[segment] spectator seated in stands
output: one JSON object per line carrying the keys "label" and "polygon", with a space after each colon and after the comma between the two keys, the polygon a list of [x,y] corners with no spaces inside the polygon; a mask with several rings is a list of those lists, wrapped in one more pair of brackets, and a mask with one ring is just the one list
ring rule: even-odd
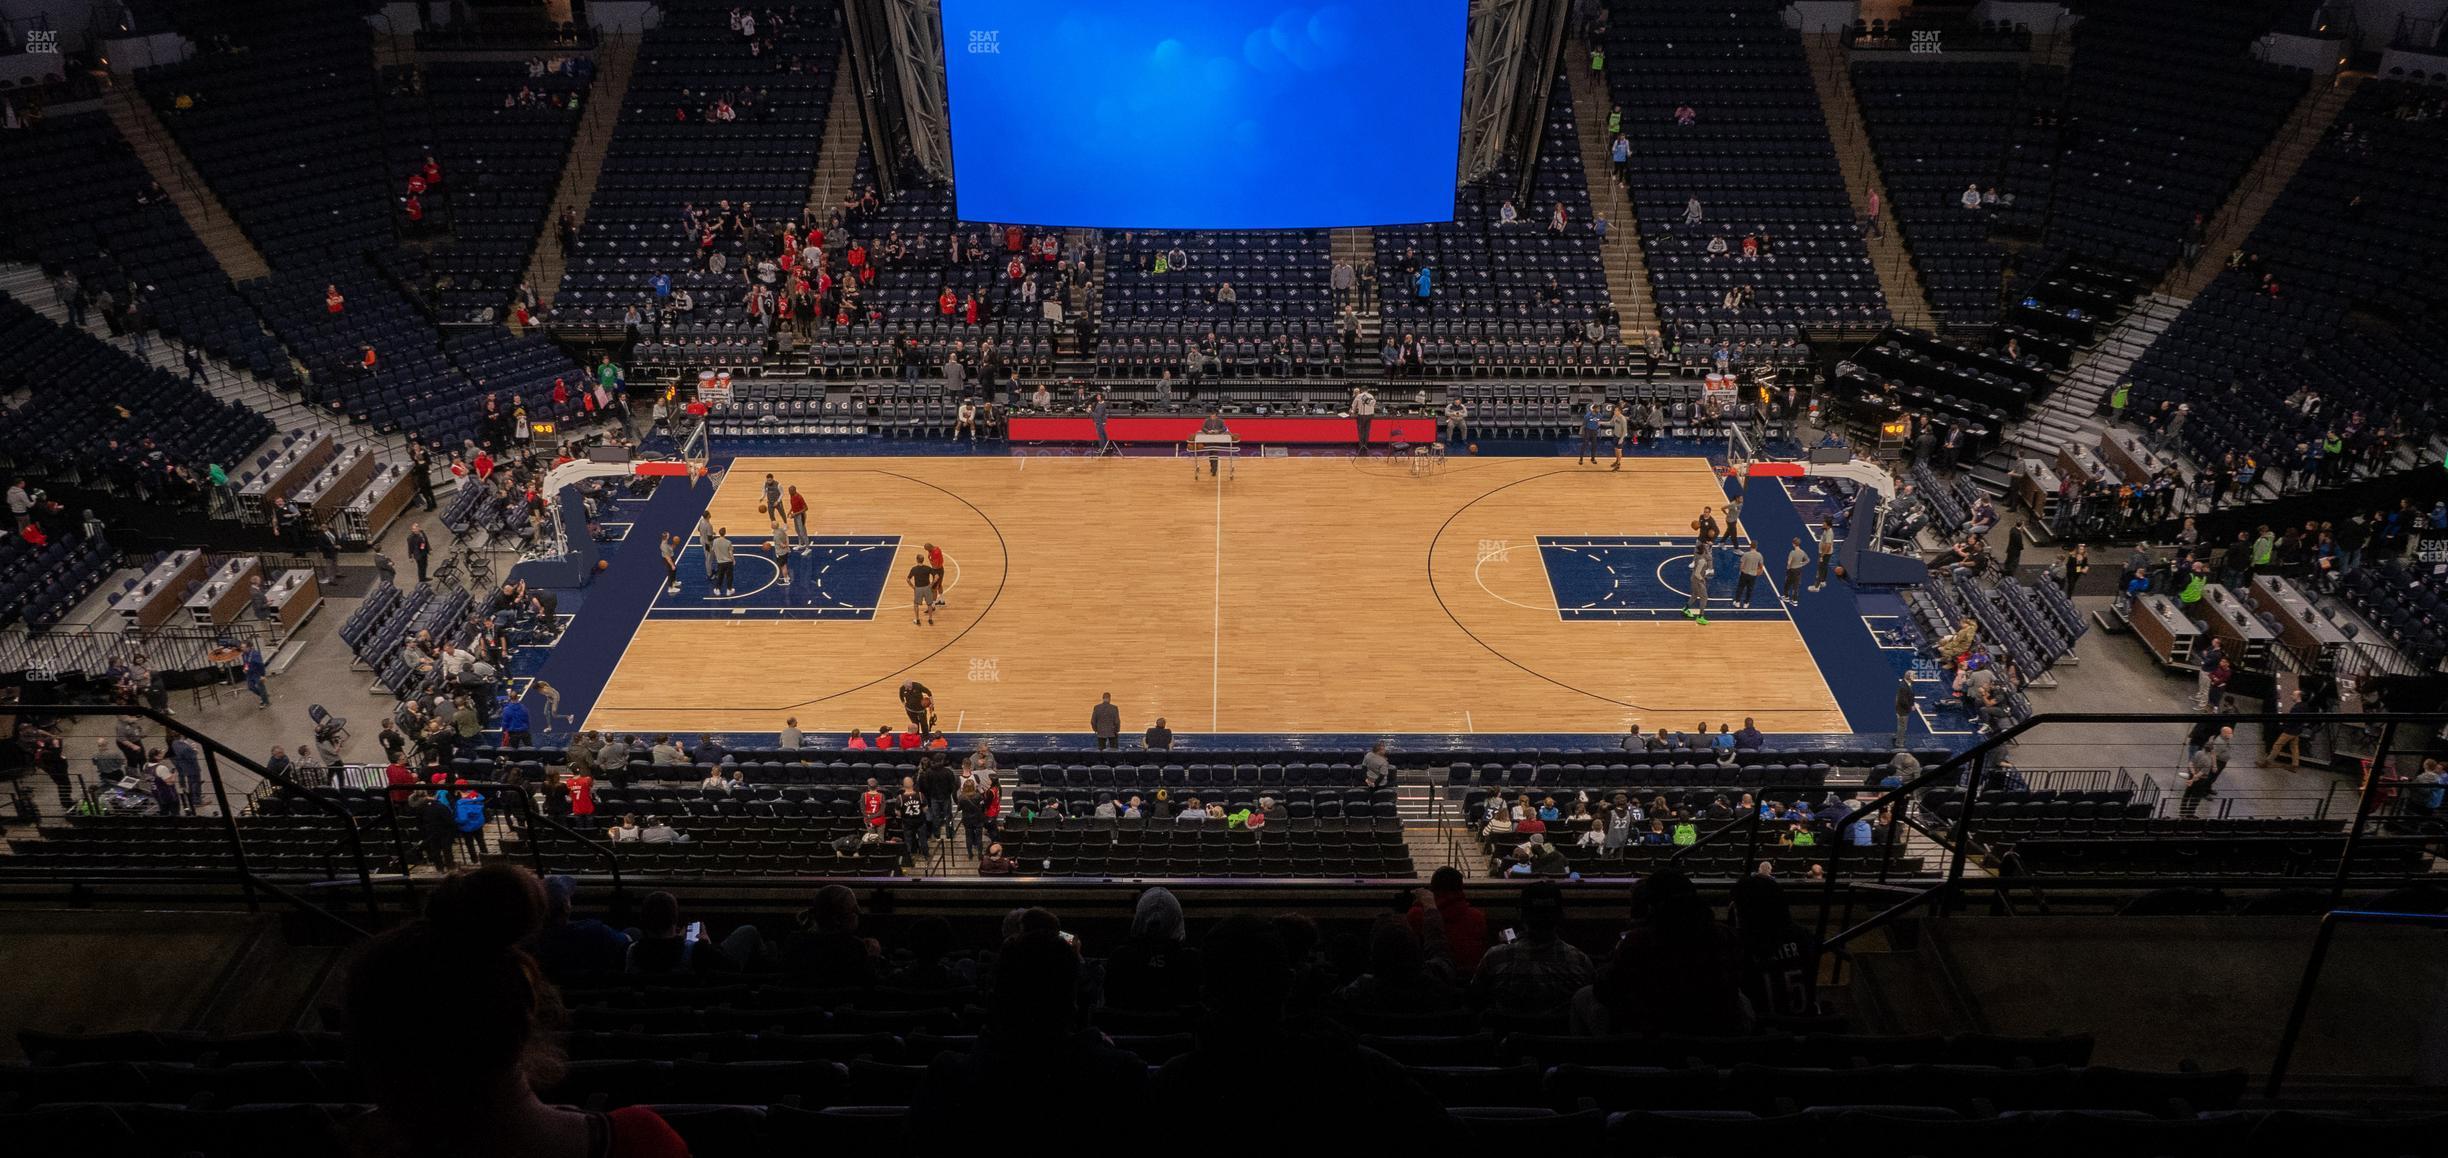
{"label": "spectator seated in stands", "polygon": [[1632,922],[1597,980],[1571,994],[1572,1032],[1597,1036],[1629,1034],[1740,1034],[1749,1032],[1755,1012],[1742,994],[1743,945],[1735,932],[1718,922],[1687,876],[1670,867],[1646,876],[1635,886],[1631,900]]}
{"label": "spectator seated in stands", "polygon": [[555,875],[544,879],[547,904],[544,925],[533,935],[531,950],[548,977],[560,978],[618,973],[625,965],[631,940],[594,917],[574,918],[571,911],[579,888],[574,879],[566,875]]}
{"label": "spectator seated in stands", "polygon": [[1138,1010],[1170,1009],[1195,995],[1200,968],[1200,952],[1185,945],[1181,905],[1169,890],[1159,887],[1142,893],[1136,904],[1130,938],[1107,955],[1105,998],[1110,1007]]}
{"label": "spectator seated in stands", "polygon": [[[561,1077],[561,1057],[549,1042],[564,1020],[560,996],[521,943],[542,929],[548,909],[544,886],[525,868],[499,864],[451,876],[429,897],[424,917],[380,934],[360,948],[350,966],[342,1003],[350,1067],[378,1105],[374,1116],[359,1124],[360,1138],[373,1150],[425,1154],[485,1152],[515,1140],[519,1152],[545,1158],[580,1158],[605,1152],[649,1158],[680,1158],[689,1148],[653,1110],[635,1105],[604,1114],[545,1105],[535,1091]],[[403,995],[428,990],[442,977],[451,983],[448,1025],[437,1019],[435,1002],[403,999]]]}
{"label": "spectator seated in stands", "polygon": [[798,928],[782,942],[778,964],[783,973],[800,983],[829,988],[862,988],[874,983],[880,974],[879,956],[882,949],[875,941],[859,934],[861,915],[857,898],[849,888],[830,884],[819,890],[811,906],[797,915]]}
{"label": "spectator seated in stands", "polygon": [[1490,947],[1472,976],[1472,1000],[1485,1008],[1535,1017],[1561,1016],[1577,991],[1593,979],[1593,967],[1585,952],[1560,937],[1565,909],[1563,893],[1555,884],[1542,882],[1526,886],[1521,893],[1520,926],[1514,938]]}
{"label": "spectator seated in stands", "polygon": [[1333,1149],[1361,1146],[1405,1150],[1436,1147],[1440,1115],[1433,1100],[1382,1053],[1361,1047],[1339,1031],[1287,1014],[1305,960],[1294,960],[1278,923],[1235,915],[1219,922],[1201,943],[1204,1004],[1208,1013],[1192,1050],[1160,1066],[1151,1084],[1151,1104],[1267,1105],[1284,1120],[1303,1122],[1303,1144]]}
{"label": "spectator seated in stands", "polygon": [[626,931],[630,942],[626,958],[625,972],[651,975],[732,972],[760,967],[763,948],[762,934],[753,924],[743,924],[717,944],[703,927],[703,923],[682,924],[677,899],[667,892],[658,891],[648,895],[641,906],[639,926]]}
{"label": "spectator seated in stands", "polygon": [[1005,1100],[1049,1121],[1096,1121],[1098,1130],[1116,1130],[1120,1137],[1147,1137],[1161,1128],[1148,1088],[1149,1068],[1140,1058],[1109,1045],[1100,1034],[1083,1028],[1079,998],[1083,971],[1080,950],[1061,933],[1051,914],[1034,909],[1021,913],[1021,931],[1003,941],[995,954],[986,1025],[969,1051],[936,1054],[911,1101],[912,1140],[924,1154],[982,1153],[1008,1141],[1008,1124],[995,1115],[976,1112],[982,1100]]}

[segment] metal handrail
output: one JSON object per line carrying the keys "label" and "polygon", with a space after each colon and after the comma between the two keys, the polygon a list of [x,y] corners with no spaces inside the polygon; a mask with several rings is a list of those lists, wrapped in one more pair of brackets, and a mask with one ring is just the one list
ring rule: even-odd
{"label": "metal handrail", "polygon": [[[2034,728],[2056,724],[2107,724],[2198,723],[2207,717],[2199,713],[2115,713],[2071,712],[2036,714],[1941,762],[1921,775],[1849,810],[1832,825],[1840,835],[1855,821],[1930,787],[1963,787],[1962,811],[1953,824],[1952,838],[1946,842],[1952,854],[1945,879],[1850,927],[1830,933],[1830,921],[1840,880],[1845,842],[1832,840],[1825,864],[1817,930],[1822,949],[1839,947],[1936,900],[1941,916],[1946,912],[1945,901],[1962,890],[1973,824],[1978,816],[1988,756]],[[2380,724],[2382,732],[2374,761],[2388,757],[2398,724],[2435,727],[2448,720],[2448,713],[2333,713],[2291,714],[2263,712],[2215,716],[2221,724]],[[2346,887],[2353,858],[2382,785],[2377,773],[2365,777],[2356,812],[2331,883],[2330,904],[2334,906]]]}
{"label": "metal handrail", "polygon": [[2264,1097],[2273,1101],[2278,1098],[2293,1053],[2298,1045],[2317,985],[2338,927],[2342,924],[2416,925],[2448,929],[2448,914],[2409,913],[2332,909],[2322,919],[2293,1001],[2284,1031],[2264,1087]]}
{"label": "metal handrail", "polygon": [[[29,702],[15,706],[18,715],[87,717],[92,716],[139,716],[199,744],[204,755],[204,771],[209,779],[250,911],[261,911],[255,892],[257,888],[354,936],[366,936],[368,930],[262,877],[250,867],[234,809],[219,766],[222,759],[230,760],[261,778],[306,796],[312,791],[284,773],[273,771],[189,725],[151,707],[139,705],[53,704]],[[379,924],[382,914],[358,819],[336,800],[318,799],[316,805],[342,821],[369,923]]]}

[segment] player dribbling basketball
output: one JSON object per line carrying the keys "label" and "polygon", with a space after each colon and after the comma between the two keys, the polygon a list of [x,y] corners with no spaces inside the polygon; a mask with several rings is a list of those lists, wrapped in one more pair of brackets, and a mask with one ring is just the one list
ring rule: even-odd
{"label": "player dribbling basketball", "polygon": [[922,737],[933,735],[935,720],[934,703],[930,689],[920,681],[910,680],[901,684],[898,693],[904,710],[913,727]]}

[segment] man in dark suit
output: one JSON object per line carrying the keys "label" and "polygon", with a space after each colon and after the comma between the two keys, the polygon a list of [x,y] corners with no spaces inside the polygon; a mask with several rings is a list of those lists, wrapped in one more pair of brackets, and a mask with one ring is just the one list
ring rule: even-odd
{"label": "man in dark suit", "polygon": [[415,497],[425,510],[430,512],[437,509],[430,472],[431,460],[429,451],[420,443],[411,447],[410,477],[415,488]]}
{"label": "man in dark suit", "polygon": [[431,551],[430,541],[423,531],[420,523],[413,523],[406,541],[406,549],[415,562],[419,582],[424,583],[427,578],[428,561]]}

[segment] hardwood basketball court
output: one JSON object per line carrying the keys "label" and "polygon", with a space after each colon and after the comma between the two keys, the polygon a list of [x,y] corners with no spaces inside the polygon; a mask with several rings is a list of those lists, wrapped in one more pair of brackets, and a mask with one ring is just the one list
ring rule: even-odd
{"label": "hardwood basketball court", "polygon": [[[1460,458],[1419,477],[1403,459],[1335,457],[1243,458],[1231,480],[1208,480],[1181,459],[970,457],[738,457],[713,493],[709,514],[740,543],[739,597],[664,593],[637,629],[584,725],[627,732],[773,732],[791,715],[810,733],[901,723],[896,687],[914,677],[935,690],[942,727],[955,732],[1084,732],[1100,693],[1111,691],[1131,734],[1163,715],[1177,733],[1619,733],[1629,721],[1678,729],[1755,717],[1768,732],[1847,732],[1846,720],[1796,628],[1779,610],[1695,626],[1666,606],[1601,621],[1563,615],[1539,539],[1683,537],[1701,507],[1723,503],[1718,476],[1703,458],[1628,458],[1620,474],[1555,458]],[[809,564],[789,588],[773,583],[760,492],[767,472],[809,498],[811,537],[900,537],[894,553],[870,616],[816,618]],[[905,573],[927,541],[947,553],[948,599],[934,626],[913,626]],[[638,544],[614,565],[655,567],[651,544]],[[703,567],[694,554],[682,562],[683,577],[698,584]],[[1676,569],[1659,561],[1656,578],[1673,588]]]}

